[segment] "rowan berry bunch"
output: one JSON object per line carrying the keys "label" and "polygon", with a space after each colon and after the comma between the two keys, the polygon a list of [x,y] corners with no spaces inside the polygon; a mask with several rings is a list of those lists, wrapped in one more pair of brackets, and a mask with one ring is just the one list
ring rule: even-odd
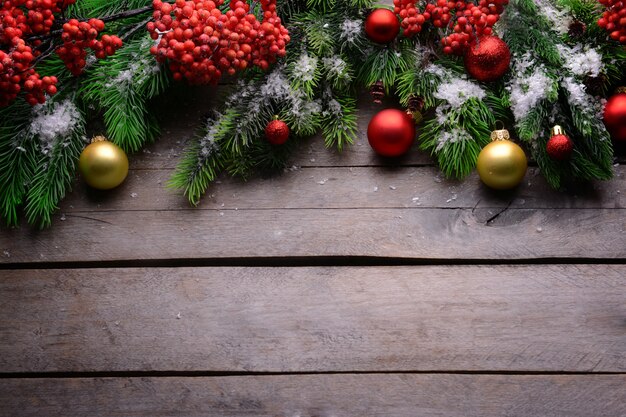
{"label": "rowan berry bunch", "polygon": [[395,12],[401,19],[404,36],[411,37],[422,31],[425,25],[430,24],[434,27],[443,30],[446,35],[441,40],[444,53],[448,54],[463,55],[473,40],[492,33],[492,28],[498,20],[509,0],[481,0],[476,4],[460,0],[458,1],[439,0],[426,4],[423,13],[417,6],[418,0],[394,0]]}
{"label": "rowan berry bunch", "polygon": [[598,25],[610,33],[608,34],[613,40],[618,41],[622,44],[626,44],[626,2],[623,0],[598,0],[606,8],[598,22]]}
{"label": "rowan berry bunch", "polygon": [[104,35],[98,41],[98,34],[104,30],[105,25],[102,20],[92,18],[87,21],[80,22],[76,19],[72,19],[63,25],[63,32],[61,36],[63,44],[56,52],[73,75],[77,76],[81,74],[86,64],[87,48],[92,49],[95,53],[96,58],[101,59],[114,54],[114,52],[122,46],[122,40],[118,37],[114,35]]}
{"label": "rowan berry bunch", "polygon": [[175,80],[187,79],[191,84],[217,83],[224,73],[232,75],[253,65],[265,70],[279,57],[286,55],[286,46],[290,39],[287,29],[282,24],[276,12],[276,0],[261,0],[260,4],[263,11],[263,17],[260,22],[254,14],[250,13],[250,5],[245,1],[230,1],[229,8],[225,13],[218,8],[224,4],[224,0],[195,0],[191,1],[179,0],[172,4],[158,0],[154,0],[153,5],[155,21],[148,23],[148,31],[158,43],[151,48],[151,52],[159,62],[168,61]]}
{"label": "rowan berry bunch", "polygon": [[55,16],[65,10],[70,4],[74,4],[76,0],[5,0],[0,2],[0,107],[10,105],[23,91],[25,100],[32,105],[45,102],[46,95],[54,95],[57,91],[57,78],[53,76],[41,77],[34,67],[43,54],[56,50],[72,73],[76,75],[80,73],[85,64],[86,48],[92,48],[99,58],[112,54],[122,44],[118,37],[104,35],[100,41],[97,40],[98,33],[104,29],[104,22],[93,18],[87,22],[71,20],[63,25],[62,46],[58,48],[57,35],[54,30]]}

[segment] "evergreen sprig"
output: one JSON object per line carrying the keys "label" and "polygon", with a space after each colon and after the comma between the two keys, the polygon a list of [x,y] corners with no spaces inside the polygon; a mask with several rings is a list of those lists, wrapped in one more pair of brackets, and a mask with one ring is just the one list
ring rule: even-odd
{"label": "evergreen sprig", "polygon": [[28,200],[25,210],[28,223],[37,224],[42,228],[50,225],[52,221],[52,213],[58,208],[58,204],[70,189],[81,152],[85,144],[85,120],[83,115],[78,109],[74,116],[77,120],[68,136],[56,138],[50,150],[45,155],[40,154],[36,163],[38,167],[42,167],[35,174],[30,185],[27,198]]}
{"label": "evergreen sprig", "polygon": [[166,67],[156,63],[149,51],[152,41],[146,34],[129,42],[114,55],[108,59],[98,61],[90,70],[78,91],[86,106],[94,106],[102,110],[109,139],[127,151],[137,151],[159,134],[158,124],[148,106],[151,99],[161,94],[170,83],[169,73]]}
{"label": "evergreen sprig", "polygon": [[17,225],[19,217],[18,208],[25,202],[26,194],[34,172],[36,172],[38,160],[35,145],[29,128],[31,111],[30,107],[25,102],[17,101],[9,107],[0,110],[0,216],[8,225]]}

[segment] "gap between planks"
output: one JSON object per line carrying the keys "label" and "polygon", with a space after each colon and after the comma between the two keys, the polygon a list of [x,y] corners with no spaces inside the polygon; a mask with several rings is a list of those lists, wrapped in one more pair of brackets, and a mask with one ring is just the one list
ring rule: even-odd
{"label": "gap between planks", "polygon": [[286,376],[345,375],[468,375],[535,376],[557,376],[561,375],[570,376],[605,375],[626,376],[626,372],[614,371],[533,371],[453,370],[415,370],[409,371],[403,370],[365,371],[321,371],[317,372],[311,371],[296,372],[292,371],[285,372],[213,371],[198,371],[108,371],[64,372],[20,372],[6,373],[0,372],[0,379],[73,379],[96,378],[218,378],[222,377],[271,376]]}
{"label": "gap between planks", "polygon": [[271,267],[275,268],[310,267],[371,267],[418,266],[496,266],[500,265],[529,266],[588,265],[626,265],[626,258],[599,259],[595,258],[543,258],[521,259],[466,259],[452,258],[448,259],[379,257],[365,256],[347,256],[326,257],[261,257],[239,258],[200,258],[196,259],[178,258],[96,261],[50,262],[34,263],[0,263],[0,270],[49,270],[72,269],[146,268],[229,267]]}

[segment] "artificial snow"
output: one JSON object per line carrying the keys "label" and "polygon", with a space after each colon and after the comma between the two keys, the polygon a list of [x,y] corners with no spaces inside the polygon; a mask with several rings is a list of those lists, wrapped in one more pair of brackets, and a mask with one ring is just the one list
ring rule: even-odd
{"label": "artificial snow", "polygon": [[438,138],[438,143],[436,148],[436,152],[441,151],[446,145],[454,143],[458,143],[473,140],[472,136],[463,128],[456,127],[451,130],[443,132]]}
{"label": "artificial snow", "polygon": [[475,83],[459,78],[453,78],[452,80],[442,83],[434,95],[438,99],[448,102],[452,109],[459,109],[464,103],[470,99],[475,98],[482,100],[486,95],[485,91]]}
{"label": "artificial snow", "polygon": [[72,101],[66,100],[60,103],[50,102],[43,105],[38,105],[33,108],[33,117],[30,128],[31,134],[38,137],[41,147],[42,154],[48,154],[51,150],[58,139],[62,140],[68,137],[72,133],[75,128],[77,123],[81,120],[79,111]]}
{"label": "artificial snow", "polygon": [[331,114],[337,116],[341,116],[343,113],[341,105],[336,99],[331,99],[327,104],[326,109],[327,107],[327,111],[324,112],[324,116]]}
{"label": "artificial snow", "polygon": [[556,8],[547,0],[534,0],[535,4],[539,10],[539,13],[543,14],[548,20],[552,24],[552,28],[560,34],[564,34],[568,33],[571,24],[573,20],[571,16],[568,12],[564,10],[560,10]]}
{"label": "artificial snow", "polygon": [[309,56],[306,52],[301,55],[296,63],[295,63],[293,71],[293,76],[298,79],[304,82],[309,82],[314,80],[314,74],[317,69],[318,65],[318,58]]}
{"label": "artificial snow", "polygon": [[603,69],[602,56],[594,49],[578,45],[571,47],[560,44],[556,46],[563,61],[563,65],[575,75],[580,76],[586,76],[597,77]]}
{"label": "artificial snow", "polygon": [[350,43],[354,43],[361,33],[363,25],[363,20],[354,20],[346,19],[341,25],[341,33],[340,38]]}
{"label": "artificial snow", "polygon": [[585,86],[582,84],[577,82],[571,77],[566,77],[562,80],[561,84],[566,90],[568,93],[570,103],[575,105],[581,108],[588,108],[588,96],[585,90]]}
{"label": "artificial snow", "polygon": [[217,135],[220,122],[224,115],[218,113],[218,115],[215,120],[210,120],[207,127],[207,134],[201,139],[200,144],[200,154],[199,167],[202,168],[204,160],[219,150],[219,146],[216,142],[216,135]]}
{"label": "artificial snow", "polygon": [[443,67],[432,64],[425,69],[425,72],[435,75],[441,82],[437,90],[434,94],[434,97],[447,102],[452,110],[459,109],[464,103],[473,98],[481,100],[486,96],[485,91],[477,84],[455,74]]}
{"label": "artificial snow", "polygon": [[341,57],[337,56],[331,57],[325,57],[322,61],[323,65],[328,72],[330,77],[335,78],[347,78],[348,74],[346,72],[347,64]]}
{"label": "artificial snow", "polygon": [[549,92],[553,90],[553,80],[547,76],[546,72],[542,66],[535,66],[533,72],[529,75],[525,75],[526,69],[534,67],[534,61],[527,56],[517,59],[513,70],[514,76],[509,83],[507,87],[510,93],[511,107],[516,121],[519,122],[525,118],[531,110],[537,106],[541,101],[547,97]]}

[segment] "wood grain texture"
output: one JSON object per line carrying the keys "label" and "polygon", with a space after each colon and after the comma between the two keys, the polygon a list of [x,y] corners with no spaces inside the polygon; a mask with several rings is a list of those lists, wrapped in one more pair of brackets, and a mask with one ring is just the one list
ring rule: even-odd
{"label": "wood grain texture", "polygon": [[[488,208],[626,208],[626,166],[618,166],[616,170],[616,178],[609,182],[601,182],[578,188],[573,192],[559,192],[551,189],[538,173],[538,168],[531,168],[526,179],[519,188],[509,192],[495,192],[482,184],[475,173],[465,181],[444,180],[436,167],[407,167],[399,168],[379,167],[303,168],[274,177],[266,178],[253,178],[247,182],[226,177],[212,186],[198,208],[203,209],[224,209],[341,208]],[[69,213],[120,210],[183,210],[192,209],[187,200],[180,193],[167,188],[166,183],[172,174],[172,170],[133,170],[123,185],[115,190],[105,191],[92,190],[80,181],[77,188],[61,205],[58,217]]]}
{"label": "wood grain texture", "polygon": [[241,372],[426,371],[531,371],[626,372],[626,265],[555,265],[551,266],[443,266],[339,268],[157,268],[2,271],[0,317],[0,372],[180,371]]}
{"label": "wood grain texture", "polygon": [[380,417],[591,417],[620,417],[626,415],[626,401],[624,395],[625,375],[579,376],[433,375],[406,375],[317,375],[193,378],[119,378],[0,380],[0,417],[102,417],[106,416],[145,417],[204,417],[211,416],[238,417],[253,416],[352,417],[357,416]]}
{"label": "wood grain texture", "polygon": [[297,257],[344,257],[349,256],[388,257],[423,260],[462,259],[480,260],[581,259],[626,259],[626,209],[432,209],[415,207],[404,209],[323,209],[243,210],[127,211],[95,212],[68,215],[65,221],[56,220],[52,228],[43,231],[15,229],[2,231],[0,235],[0,263],[11,264],[53,262],[188,259],[274,258]]}

